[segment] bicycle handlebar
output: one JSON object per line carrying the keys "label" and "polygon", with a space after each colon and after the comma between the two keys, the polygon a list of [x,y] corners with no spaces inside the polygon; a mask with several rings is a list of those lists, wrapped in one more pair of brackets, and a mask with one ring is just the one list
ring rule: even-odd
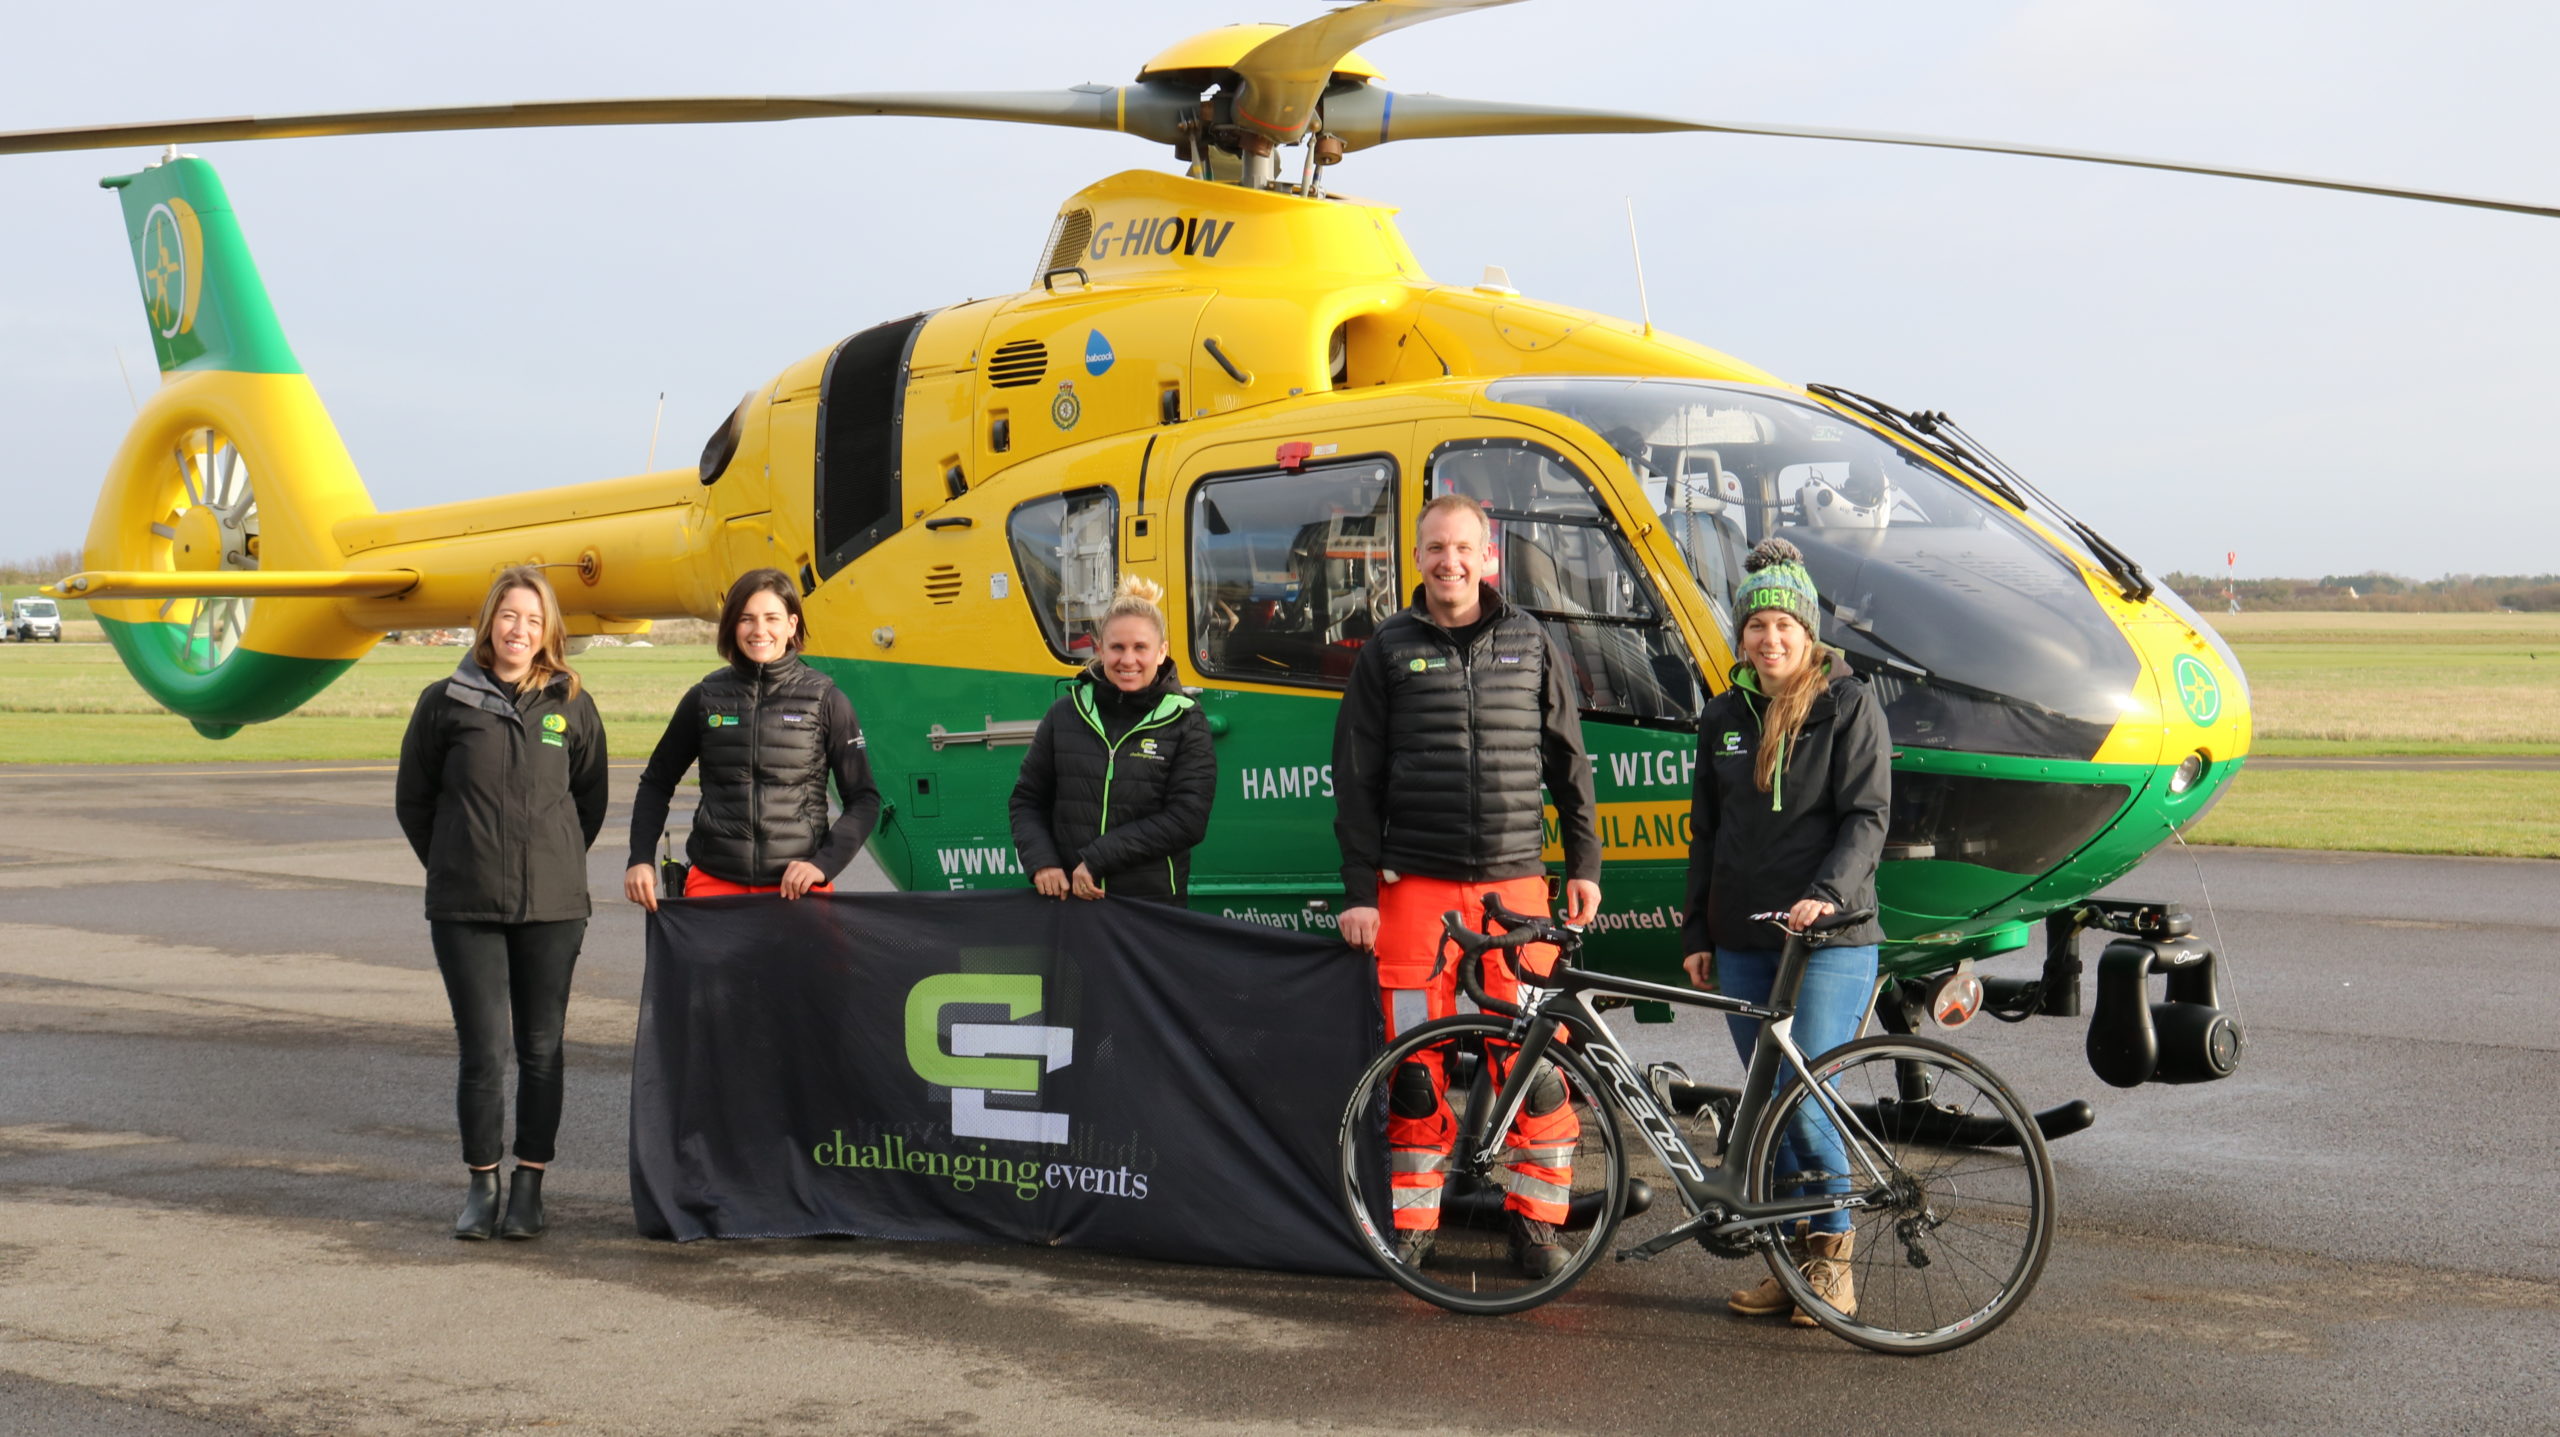
{"label": "bicycle handlebar", "polygon": [[1497,894],[1487,893],[1481,899],[1485,918],[1505,930],[1500,933],[1477,932],[1467,927],[1456,909],[1443,912],[1442,935],[1431,976],[1436,980],[1448,965],[1450,945],[1455,945],[1462,959],[1458,978],[1465,993],[1482,1010],[1516,1018],[1523,1015],[1519,1006],[1491,997],[1484,989],[1481,976],[1482,960],[1487,953],[1513,951],[1534,943],[1556,944],[1561,948],[1579,945],[1581,929],[1546,918],[1523,915],[1509,909]]}
{"label": "bicycle handlebar", "polygon": [[1857,910],[1835,911],[1800,929],[1791,925],[1789,912],[1783,910],[1751,915],[1754,920],[1774,923],[1794,937],[1812,939],[1868,921],[1874,917],[1876,910],[1871,907]]}

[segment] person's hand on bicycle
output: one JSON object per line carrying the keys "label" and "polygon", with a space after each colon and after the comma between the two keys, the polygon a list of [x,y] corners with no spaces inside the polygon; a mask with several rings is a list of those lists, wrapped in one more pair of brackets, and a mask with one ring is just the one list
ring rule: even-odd
{"label": "person's hand on bicycle", "polygon": [[1836,904],[1813,898],[1807,898],[1798,901],[1787,910],[1787,925],[1800,934],[1814,924],[1838,911]]}

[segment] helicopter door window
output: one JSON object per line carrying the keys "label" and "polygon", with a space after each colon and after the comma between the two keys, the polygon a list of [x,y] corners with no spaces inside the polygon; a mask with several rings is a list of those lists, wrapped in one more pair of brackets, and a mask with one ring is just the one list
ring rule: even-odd
{"label": "helicopter door window", "polygon": [[1499,559],[1495,582],[1506,600],[1540,618],[1571,664],[1585,714],[1674,724],[1693,720],[1701,697],[1699,684],[1678,634],[1585,478],[1553,450],[1523,441],[1491,438],[1456,441],[1435,451],[1430,470],[1431,493],[1464,493],[1488,505]]}
{"label": "helicopter door window", "polygon": [[1118,518],[1116,492],[1107,486],[1056,494],[1018,506],[1007,521],[1021,594],[1032,608],[1048,647],[1061,659],[1082,665],[1095,657],[1095,626],[1116,593],[1119,580],[1117,548]]}
{"label": "helicopter door window", "polygon": [[1383,458],[1366,458],[1333,465],[1222,476],[1199,484],[1191,503],[1192,637],[1194,663],[1204,673],[1256,681],[1340,686],[1374,628],[1401,607],[1394,464]]}

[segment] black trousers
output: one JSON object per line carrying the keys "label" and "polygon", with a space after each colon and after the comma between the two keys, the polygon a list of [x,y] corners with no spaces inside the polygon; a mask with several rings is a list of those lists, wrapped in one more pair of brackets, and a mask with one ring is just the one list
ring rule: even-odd
{"label": "black trousers", "polygon": [[433,949],[448,993],[460,1047],[457,1107],[465,1163],[478,1168],[498,1164],[503,1152],[505,1077],[511,1035],[518,1076],[515,1156],[542,1164],[553,1160],[562,1105],[565,1010],[586,919],[528,923],[430,921]]}

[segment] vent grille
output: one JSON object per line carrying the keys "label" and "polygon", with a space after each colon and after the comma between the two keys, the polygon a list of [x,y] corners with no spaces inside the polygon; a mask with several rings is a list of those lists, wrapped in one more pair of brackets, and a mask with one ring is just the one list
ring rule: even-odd
{"label": "vent grille", "polygon": [[935,565],[927,571],[924,587],[928,600],[937,605],[948,605],[955,601],[962,589],[962,577],[957,567],[952,565]]}
{"label": "vent grille", "polygon": [[1000,388],[1025,386],[1036,383],[1045,375],[1046,359],[1045,344],[1035,340],[1018,340],[1001,345],[994,351],[988,370],[991,386]]}
{"label": "vent grille", "polygon": [[1075,209],[1062,214],[1054,225],[1040,273],[1033,276],[1033,284],[1037,284],[1050,272],[1079,264],[1091,240],[1093,228],[1093,215],[1089,209]]}

